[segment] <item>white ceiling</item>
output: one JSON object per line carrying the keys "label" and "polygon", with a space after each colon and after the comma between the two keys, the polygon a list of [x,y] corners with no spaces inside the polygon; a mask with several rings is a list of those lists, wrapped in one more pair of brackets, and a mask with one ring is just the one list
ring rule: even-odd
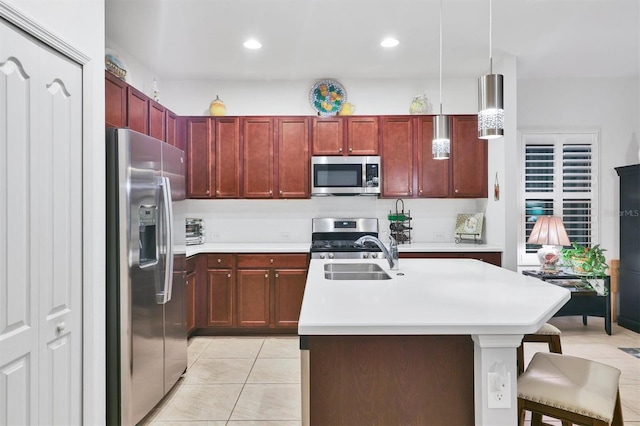
{"label": "white ceiling", "polygon": [[[106,37],[134,56],[164,79],[244,79],[391,78],[437,78],[439,70],[439,0],[106,0]],[[640,0],[493,0],[493,55],[496,61],[504,54],[516,56],[519,78],[554,77],[614,77],[637,76],[640,62]],[[443,0],[443,78],[478,76],[489,72],[489,0]],[[389,34],[399,39],[401,44],[393,49],[384,49],[378,43]],[[256,51],[245,49],[241,44],[250,36],[262,41],[263,48]]]}

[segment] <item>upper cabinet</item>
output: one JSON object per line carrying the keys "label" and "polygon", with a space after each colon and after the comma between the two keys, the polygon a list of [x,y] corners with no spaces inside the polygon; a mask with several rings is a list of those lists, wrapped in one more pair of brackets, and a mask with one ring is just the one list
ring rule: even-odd
{"label": "upper cabinet", "polygon": [[242,131],[243,149],[243,198],[310,198],[309,180],[310,176],[309,169],[310,158],[309,153],[309,121],[307,117],[245,117],[243,121]]}
{"label": "upper cabinet", "polygon": [[231,117],[218,118],[206,117],[190,117],[186,118],[187,136],[187,194],[189,198],[239,198],[240,192],[239,182],[240,166],[239,119]]}
{"label": "upper cabinet", "polygon": [[182,133],[178,129],[178,116],[159,103],[153,100],[140,91],[106,71],[105,72],[105,126],[122,128],[127,127],[131,129],[169,143],[182,149],[186,148]]}
{"label": "upper cabinet", "polygon": [[382,172],[383,178],[382,197],[461,198],[487,198],[487,141],[477,139],[477,116],[464,116],[451,116],[451,151],[449,160],[433,160],[431,146],[433,131],[433,116],[386,116],[381,118],[382,136]]}
{"label": "upper cabinet", "polygon": [[378,125],[379,117],[375,116],[350,116],[346,117],[312,117],[312,155],[378,155],[380,138],[378,130]]}

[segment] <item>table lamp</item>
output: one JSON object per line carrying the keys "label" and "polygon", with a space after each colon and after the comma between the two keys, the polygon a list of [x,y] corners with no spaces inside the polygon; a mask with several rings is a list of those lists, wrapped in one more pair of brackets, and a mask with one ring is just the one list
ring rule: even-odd
{"label": "table lamp", "polygon": [[557,263],[563,246],[569,246],[570,242],[561,218],[554,216],[539,216],[526,243],[531,244],[540,244],[543,246],[538,250],[537,255],[543,272],[551,272],[557,270]]}

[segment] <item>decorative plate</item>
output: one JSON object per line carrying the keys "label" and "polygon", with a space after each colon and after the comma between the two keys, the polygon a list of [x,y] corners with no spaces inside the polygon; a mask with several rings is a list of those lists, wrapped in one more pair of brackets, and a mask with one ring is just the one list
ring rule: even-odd
{"label": "decorative plate", "polygon": [[131,81],[130,75],[128,73],[128,67],[126,64],[114,50],[109,48],[105,48],[105,69],[113,74],[125,82],[130,83]]}
{"label": "decorative plate", "polygon": [[322,116],[330,116],[335,115],[339,112],[343,105],[347,100],[347,96],[346,91],[340,83],[334,80],[320,80],[313,85],[309,94],[309,100],[312,107]]}

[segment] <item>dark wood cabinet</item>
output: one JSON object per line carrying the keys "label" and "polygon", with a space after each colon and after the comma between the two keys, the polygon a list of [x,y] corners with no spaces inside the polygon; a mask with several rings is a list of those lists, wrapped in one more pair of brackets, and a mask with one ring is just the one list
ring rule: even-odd
{"label": "dark wood cabinet", "polygon": [[309,121],[307,117],[282,117],[277,119],[277,153],[276,158],[278,198],[310,198],[310,148]]}
{"label": "dark wood cabinet", "polygon": [[127,127],[138,132],[145,134],[149,134],[149,98],[140,91],[131,86],[127,86],[127,106],[128,110],[127,115]]}
{"label": "dark wood cabinet", "polygon": [[349,117],[313,117],[312,122],[312,155],[378,155],[379,149],[378,116],[351,116]]}
{"label": "dark wood cabinet", "polygon": [[431,146],[433,131],[433,116],[385,116],[381,118],[382,134],[382,152],[381,157],[383,178],[382,197],[464,198],[487,198],[487,167],[488,153],[487,142],[477,138],[477,116],[451,116],[451,152],[449,160],[433,160]]}
{"label": "dark wood cabinet", "polygon": [[243,198],[273,198],[274,194],[274,141],[273,118],[269,117],[247,117],[242,119],[243,127],[243,134],[242,138],[243,142]]}
{"label": "dark wood cabinet", "polygon": [[212,169],[213,159],[213,136],[215,128],[215,122],[207,117],[193,117],[187,119],[187,194],[188,198],[210,198],[213,185],[213,173]]}
{"label": "dark wood cabinet", "polygon": [[158,139],[166,142],[166,108],[160,104],[154,101],[149,99],[148,102],[148,135]]}
{"label": "dark wood cabinet", "polygon": [[640,181],[640,164],[627,166],[617,167],[616,170],[620,178],[619,211],[620,237],[619,290],[619,311],[617,321],[620,326],[640,333],[640,241],[638,234],[640,227],[640,199],[639,195]]}
{"label": "dark wood cabinet", "polygon": [[441,258],[453,259],[458,258],[466,258],[475,259],[498,266],[501,266],[502,252],[402,252],[398,254],[400,258],[410,259],[411,258],[418,259]]}
{"label": "dark wood cabinet", "polygon": [[346,118],[347,131],[346,144],[346,150],[348,155],[378,155],[379,151],[379,141],[380,141],[378,125],[379,119],[374,116],[350,116]]}
{"label": "dark wood cabinet", "polygon": [[449,188],[450,160],[437,160],[433,159],[432,149],[433,131],[433,116],[421,116],[414,119],[416,130],[417,154],[417,181],[418,185],[417,196],[427,198],[441,198],[448,197],[450,192]]}
{"label": "dark wood cabinet", "polygon": [[452,116],[451,121],[451,183],[451,196],[462,198],[486,198],[488,194],[487,184],[488,180],[487,171],[488,163],[488,148],[486,140],[482,140],[477,137],[477,116]]}
{"label": "dark wood cabinet", "polygon": [[214,158],[215,164],[213,168],[215,171],[215,198],[239,198],[240,194],[240,131],[238,118],[215,118],[215,153]]}
{"label": "dark wood cabinet", "polygon": [[412,117],[408,116],[386,116],[381,119],[382,134],[381,153],[382,187],[382,197],[409,197],[413,196],[414,175],[413,158],[413,134]]}
{"label": "dark wood cabinet", "polygon": [[167,109],[165,111],[165,124],[166,134],[165,141],[171,145],[179,147],[181,149],[185,149],[182,147],[180,147],[179,140],[179,130],[178,115]]}
{"label": "dark wood cabinet", "polygon": [[237,254],[237,260],[238,326],[243,327],[285,328],[296,329],[304,290],[308,265],[308,255],[304,254]]}
{"label": "dark wood cabinet", "polygon": [[196,283],[197,279],[196,272],[196,257],[191,257],[186,259],[185,295],[186,309],[185,308],[186,315],[187,333],[191,334],[196,327],[196,314],[197,310],[196,299]]}
{"label": "dark wood cabinet", "polygon": [[234,325],[235,285],[235,279],[233,265],[233,255],[229,254],[209,254],[207,257],[207,315],[206,327],[231,327]]}
{"label": "dark wood cabinet", "polygon": [[121,80],[109,72],[105,71],[105,122],[107,127],[113,127],[122,128],[127,126],[127,83]]}

